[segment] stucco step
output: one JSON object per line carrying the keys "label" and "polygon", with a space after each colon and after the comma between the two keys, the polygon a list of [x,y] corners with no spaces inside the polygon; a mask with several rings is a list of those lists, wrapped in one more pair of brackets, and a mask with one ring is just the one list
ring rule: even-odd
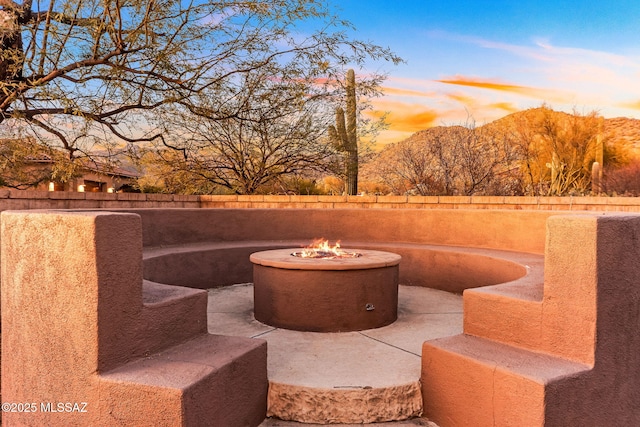
{"label": "stucco step", "polygon": [[100,375],[101,419],[105,425],[130,425],[143,426],[174,425],[205,426],[257,426],[263,421],[266,412],[267,378],[267,346],[265,340],[205,334],[160,353],[130,363]]}
{"label": "stucco step", "polygon": [[143,302],[142,315],[137,340],[147,342],[148,351],[152,353],[165,349],[207,332],[207,318],[206,311],[208,295],[206,291],[156,283],[144,279],[143,284],[142,298]]}
{"label": "stucco step", "polygon": [[543,292],[543,280],[532,278],[530,280],[466,290],[464,294],[464,333],[528,349],[535,350],[540,347]]}
{"label": "stucco step", "polygon": [[143,280],[143,292],[142,294],[143,302],[146,306],[155,307],[173,304],[181,300],[197,299],[201,298],[203,294],[206,295],[206,291],[179,286],[170,285],[153,282],[148,280]]}
{"label": "stucco step", "polygon": [[573,381],[582,374],[590,371],[591,367],[552,356],[513,347],[481,338],[464,335],[459,335],[425,342],[423,346],[421,379],[423,388],[424,410],[425,416],[443,427],[451,425],[544,425],[545,402],[566,381]]}

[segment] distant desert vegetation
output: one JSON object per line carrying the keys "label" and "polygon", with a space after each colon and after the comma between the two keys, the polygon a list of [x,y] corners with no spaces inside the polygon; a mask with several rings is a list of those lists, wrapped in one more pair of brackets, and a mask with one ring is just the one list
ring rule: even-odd
{"label": "distant desert vegetation", "polygon": [[[595,112],[585,113],[568,113],[556,111],[544,106],[518,112],[486,124],[470,122],[452,126],[439,126],[419,131],[404,140],[384,146],[363,169],[366,183],[375,186],[364,191],[399,194],[442,195],[561,195],[614,194],[637,195],[640,191],[640,120],[628,118],[604,119]],[[594,172],[593,165],[597,161],[603,172]]]}
{"label": "distant desert vegetation", "polygon": [[[603,119],[603,135],[605,143],[611,146],[625,146],[634,152],[640,159],[640,120],[629,118],[619,117],[617,118]],[[490,127],[494,126],[501,127],[509,126],[513,127],[515,123],[521,123],[528,118],[530,123],[532,116],[539,116],[545,113],[545,108],[535,108],[511,114],[486,125]],[[555,111],[551,114],[561,117],[568,117],[570,114]],[[546,110],[547,114],[550,111]]]}

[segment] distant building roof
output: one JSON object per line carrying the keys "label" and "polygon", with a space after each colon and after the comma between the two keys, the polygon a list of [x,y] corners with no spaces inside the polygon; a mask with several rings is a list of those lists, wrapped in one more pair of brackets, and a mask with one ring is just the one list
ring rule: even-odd
{"label": "distant building roof", "polygon": [[[139,178],[142,174],[132,165],[114,165],[100,159],[82,158],[84,159],[77,159],[79,165],[86,171],[104,175],[134,179]],[[5,141],[23,141],[34,145],[36,153],[23,158],[28,162],[40,164],[50,164],[54,162],[54,158],[46,152],[45,147],[40,145],[32,138],[26,138],[22,140],[13,138],[0,138],[0,145]],[[98,153],[99,156],[107,158],[103,153]],[[41,151],[36,147],[43,147]]]}

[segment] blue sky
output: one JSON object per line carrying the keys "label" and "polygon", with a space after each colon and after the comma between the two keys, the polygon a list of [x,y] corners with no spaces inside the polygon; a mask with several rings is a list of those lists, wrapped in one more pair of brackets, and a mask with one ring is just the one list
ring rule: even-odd
{"label": "blue sky", "polygon": [[[406,64],[396,66],[384,63],[371,65],[389,75],[384,85],[386,95],[374,102],[377,112],[389,112],[390,129],[378,138],[382,143],[400,140],[419,130],[433,126],[465,123],[470,116],[478,124],[486,123],[516,111],[539,106],[544,103],[557,110],[586,112],[597,111],[605,117],[627,117],[640,118],[640,2],[633,0],[588,1],[544,0],[497,1],[329,0],[339,16],[353,23],[357,30],[352,36],[390,48],[406,60]],[[364,73],[370,70],[362,69],[355,72]]]}

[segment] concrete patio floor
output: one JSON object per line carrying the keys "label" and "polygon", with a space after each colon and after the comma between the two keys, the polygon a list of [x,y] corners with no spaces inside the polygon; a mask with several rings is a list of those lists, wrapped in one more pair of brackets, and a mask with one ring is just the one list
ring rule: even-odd
{"label": "concrete patio floor", "polygon": [[[310,391],[319,390],[363,389],[375,388],[384,389],[417,382],[420,378],[422,341],[462,333],[462,296],[426,288],[399,286],[398,320],[389,326],[357,332],[335,333],[300,332],[276,328],[256,321],[253,315],[253,284],[240,284],[209,290],[208,327],[210,333],[261,338],[268,342],[268,376],[271,383],[284,384]],[[268,427],[301,425],[300,423],[269,418],[261,426]],[[376,425],[431,425],[424,418]]]}

